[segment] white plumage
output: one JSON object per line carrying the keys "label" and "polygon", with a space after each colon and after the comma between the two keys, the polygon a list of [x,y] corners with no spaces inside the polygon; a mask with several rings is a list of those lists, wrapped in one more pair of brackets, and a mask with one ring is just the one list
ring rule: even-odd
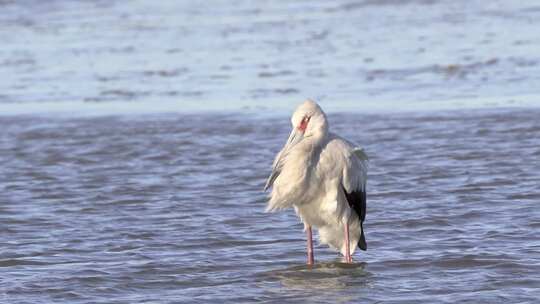
{"label": "white plumage", "polygon": [[[358,245],[365,250],[366,246],[362,225],[366,210],[366,187],[368,163],[367,157],[361,148],[356,148],[348,141],[328,131],[328,122],[325,114],[315,102],[309,100],[298,106],[291,119],[293,129],[287,142],[274,161],[272,172],[264,189],[273,187],[266,211],[273,211],[293,207],[303,223],[308,234],[308,265],[313,263],[311,239],[311,226],[318,228],[321,243],[326,244],[342,253],[348,262],[352,262],[351,256]],[[350,239],[347,247],[346,238]]]}

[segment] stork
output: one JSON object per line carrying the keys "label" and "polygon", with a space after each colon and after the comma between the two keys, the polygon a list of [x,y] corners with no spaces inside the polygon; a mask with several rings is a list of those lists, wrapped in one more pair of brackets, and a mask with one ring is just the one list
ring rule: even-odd
{"label": "stork", "polygon": [[338,251],[344,256],[347,263],[352,263],[352,256],[358,246],[362,251],[367,249],[363,226],[366,214],[366,188],[368,164],[368,158],[362,149],[330,131],[326,115],[317,103],[307,100],[298,106],[291,118],[292,128],[289,138],[274,160],[271,173],[266,183],[264,191],[272,187],[266,211],[270,212],[292,207],[303,223],[307,239],[307,265],[314,265],[312,227],[318,228],[320,244],[326,244]]}

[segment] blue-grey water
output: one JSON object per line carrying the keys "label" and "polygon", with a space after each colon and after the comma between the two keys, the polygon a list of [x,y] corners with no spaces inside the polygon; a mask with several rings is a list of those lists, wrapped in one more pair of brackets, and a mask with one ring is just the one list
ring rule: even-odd
{"label": "blue-grey water", "polygon": [[[540,84],[540,3],[533,1],[474,0],[442,1],[429,0],[299,1],[159,1],[137,0],[130,1],[0,0],[0,112],[58,111],[58,105],[64,105],[64,112],[85,111],[116,102],[132,102],[139,111],[163,111],[192,109],[289,107],[307,97],[317,98],[336,108],[380,109],[478,106],[537,104]],[[134,110],[130,107],[109,106],[114,109]],[[13,108],[13,103],[23,103],[27,106]]]}
{"label": "blue-grey water", "polygon": [[540,111],[501,110],[418,114],[353,115],[331,114],[331,128],[364,146],[371,157],[366,234],[370,250],[356,254],[354,266],[344,265],[338,255],[322,245],[315,248],[317,268],[306,269],[304,229],[292,211],[273,214],[263,213],[266,199],[262,189],[274,153],[287,137],[288,117],[255,118],[240,114],[218,115],[213,114],[57,119],[38,117],[1,118],[0,157],[2,165],[0,190],[1,212],[0,295],[5,303],[67,302],[74,303],[208,302],[213,301],[242,302],[400,302],[453,303],[467,300],[477,303],[535,302],[539,297],[540,273],[539,157]]}
{"label": "blue-grey water", "polygon": [[[0,1],[0,299],[0,303],[535,303],[540,299],[540,67],[540,5],[532,1],[267,1],[26,1]],[[305,241],[302,225],[292,211],[264,214],[266,195],[262,190],[274,156],[288,136],[290,111],[306,97],[316,98],[329,113],[331,130],[363,146],[371,159],[368,187],[368,210],[365,228],[369,251],[355,253],[353,265],[344,264],[339,255],[322,245],[315,248],[316,267],[305,267]]]}

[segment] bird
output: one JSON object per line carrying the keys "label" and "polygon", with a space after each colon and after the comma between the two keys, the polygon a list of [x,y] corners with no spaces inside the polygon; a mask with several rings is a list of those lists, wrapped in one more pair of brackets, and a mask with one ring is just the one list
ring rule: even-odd
{"label": "bird", "polygon": [[367,247],[363,226],[366,216],[367,200],[366,189],[369,160],[364,149],[329,131],[329,126],[327,116],[318,104],[309,98],[298,106],[291,117],[292,130],[284,146],[277,154],[273,162],[271,172],[265,184],[264,191],[270,190],[266,211],[271,212],[287,209],[292,207],[304,225],[307,241],[307,265],[314,265],[312,227],[318,229],[319,243],[326,244],[343,255],[346,263],[352,263],[352,257],[357,247],[365,251]]}

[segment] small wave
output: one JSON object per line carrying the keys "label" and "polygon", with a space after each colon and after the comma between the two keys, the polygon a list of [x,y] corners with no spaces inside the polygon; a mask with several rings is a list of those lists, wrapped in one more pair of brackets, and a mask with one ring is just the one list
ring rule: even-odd
{"label": "small wave", "polygon": [[13,259],[3,259],[5,260],[0,260],[0,267],[4,267],[23,266],[31,266],[44,265],[48,265],[48,263],[33,260]]}

